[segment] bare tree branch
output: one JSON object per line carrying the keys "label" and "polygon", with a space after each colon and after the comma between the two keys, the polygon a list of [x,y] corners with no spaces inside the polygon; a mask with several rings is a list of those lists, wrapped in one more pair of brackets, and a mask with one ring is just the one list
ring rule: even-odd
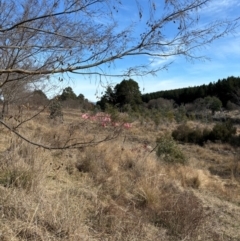
{"label": "bare tree branch", "polygon": [[[135,6],[129,3],[130,11],[126,10],[125,1],[105,0],[38,0],[1,0],[0,5],[1,10],[0,21],[0,92],[1,98],[5,104],[17,102],[30,85],[36,83],[50,83],[52,78],[69,76],[73,74],[88,75],[97,75],[101,81],[101,76],[110,77],[118,77],[152,75],[166,68],[174,61],[169,57],[183,56],[189,60],[206,58],[198,50],[214,41],[231,33],[238,29],[240,20],[239,15],[228,19],[223,19],[221,15],[214,15],[214,21],[208,22],[200,17],[212,0],[161,0],[157,2],[136,0]],[[133,59],[130,66],[115,72],[107,71],[109,66],[114,66],[128,58]],[[10,131],[21,137],[17,129],[26,121],[36,117],[37,113],[16,126]],[[160,58],[168,60],[161,65],[153,65],[154,61]],[[75,144],[69,144],[68,140],[62,148],[72,148]],[[0,123],[8,129],[10,128],[8,124],[2,121]],[[84,144],[76,141],[76,146]],[[26,141],[31,142],[22,136]],[[137,17],[132,13],[137,13]]]}
{"label": "bare tree branch", "polygon": [[[133,37],[135,31],[133,26],[126,26],[124,30],[119,31],[119,25],[115,20],[112,11],[115,2],[109,1],[98,1],[89,0],[84,2],[80,1],[68,1],[68,4],[60,11],[60,5],[61,1],[50,1],[42,11],[30,13],[30,10],[33,6],[31,0],[24,0],[22,5],[29,7],[23,13],[19,20],[9,21],[6,20],[1,23],[0,34],[0,39],[8,39],[11,43],[6,45],[6,41],[0,41],[0,47],[3,51],[7,51],[11,49],[21,52],[29,52],[28,57],[34,59],[43,59],[35,66],[8,66],[0,69],[0,73],[5,74],[19,73],[19,74],[44,76],[67,72],[74,72],[85,69],[91,69],[95,67],[110,63],[118,59],[123,59],[128,56],[143,56],[166,57],[179,55],[183,55],[189,58],[200,58],[191,52],[195,49],[210,43],[216,39],[225,35],[233,31],[237,27],[238,21],[236,17],[235,21],[229,20],[224,20],[216,21],[207,25],[198,25],[199,17],[197,11],[205,6],[211,0],[199,0],[165,1],[165,8],[161,9],[156,13],[150,8],[152,14],[143,26],[143,30],[139,38]],[[24,34],[24,39],[30,40],[14,45],[9,36],[19,32]],[[176,22],[180,25],[174,29],[172,36],[165,37],[164,30],[168,24]],[[10,0],[11,12],[3,8],[3,14],[7,11],[8,15],[12,14],[17,15],[17,4]],[[109,22],[98,24],[95,18],[100,16],[101,19],[103,13]],[[141,3],[138,1],[138,8],[142,11]],[[141,68],[145,68],[150,63],[144,63]],[[152,72],[162,70],[161,66],[158,70],[153,70]],[[160,12],[162,16],[157,16]],[[45,1],[39,1],[45,4]]]}
{"label": "bare tree branch", "polygon": [[65,144],[61,146],[48,146],[41,143],[38,143],[31,140],[27,138],[18,132],[14,129],[9,126],[4,122],[1,120],[0,119],[0,123],[7,129],[20,138],[30,144],[34,146],[40,147],[44,149],[53,150],[59,150],[72,149],[76,149],[80,147],[89,146],[94,146],[99,144],[103,142],[110,141],[117,138],[119,135],[121,131],[121,129],[116,129],[116,131],[112,133],[112,135],[106,137],[98,141],[95,141],[94,137],[91,141],[83,142],[79,142],[77,141],[71,144],[66,144],[71,141],[72,141],[71,139],[67,140]]}

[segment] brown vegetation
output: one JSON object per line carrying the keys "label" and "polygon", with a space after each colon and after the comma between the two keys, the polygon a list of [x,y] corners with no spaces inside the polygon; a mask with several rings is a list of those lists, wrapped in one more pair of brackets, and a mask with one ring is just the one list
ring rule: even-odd
{"label": "brown vegetation", "polygon": [[[137,240],[141,241],[164,240],[217,240],[240,240],[240,165],[236,149],[227,144],[209,143],[203,147],[191,144],[177,145],[187,159],[185,164],[173,163],[166,163],[163,158],[157,157],[155,149],[157,139],[171,129],[175,129],[174,122],[168,127],[161,123],[158,131],[149,124],[148,128],[136,120],[133,124],[131,129],[123,130],[116,139],[93,146],[85,146],[72,150],[48,150],[28,144],[1,126],[0,150],[0,240],[40,240]],[[21,132],[30,138],[36,140],[40,140],[54,146],[59,145],[70,136],[89,140],[95,136],[109,135],[113,128],[109,126],[104,128],[94,123],[83,121],[80,112],[68,109],[64,111],[64,123],[58,124],[49,121],[45,112],[41,113],[34,119],[21,126]]]}

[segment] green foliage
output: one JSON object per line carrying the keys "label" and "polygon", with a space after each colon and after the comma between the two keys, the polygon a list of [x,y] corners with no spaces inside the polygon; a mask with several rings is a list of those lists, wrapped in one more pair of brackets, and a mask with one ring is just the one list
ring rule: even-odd
{"label": "green foliage", "polygon": [[141,93],[137,82],[131,79],[127,80],[124,80],[119,84],[116,85],[114,89],[116,97],[116,101],[120,106],[121,107],[125,105],[125,104],[129,104],[134,108],[136,108],[136,106],[142,103],[141,97]]}
{"label": "green foliage", "polygon": [[229,142],[232,146],[237,147],[239,147],[240,145],[240,135],[235,136],[237,135],[235,135],[231,137]]}
{"label": "green foliage", "polygon": [[188,136],[190,132],[190,128],[185,124],[181,124],[183,125],[179,125],[172,133],[172,136],[175,140],[183,142],[188,142]]}
{"label": "green foliage", "polygon": [[202,130],[198,129],[192,129],[186,124],[181,124],[183,125],[179,125],[172,133],[172,137],[176,140],[182,142],[189,143],[193,143],[201,145],[203,145],[205,141],[207,141],[210,131],[207,129]]}
{"label": "green foliage", "polygon": [[115,105],[116,103],[116,96],[111,87],[112,86],[108,86],[106,90],[104,95],[101,97],[100,101],[97,102],[97,105],[100,106],[101,109],[105,111],[107,107],[107,105]]}
{"label": "green foliage", "polygon": [[[81,109],[86,111],[91,110],[93,110],[95,107],[95,105],[87,100],[84,96],[83,94],[80,94],[76,97],[74,93],[73,94],[68,96],[70,97],[64,98],[66,100],[62,101],[61,100],[61,104],[63,108]],[[62,96],[60,96],[59,99],[62,100]]]}
{"label": "green foliage", "polygon": [[161,117],[160,113],[155,113],[157,112],[153,113],[152,117],[151,115],[151,119],[152,119],[154,123],[156,128],[159,126]]}
{"label": "green foliage", "polygon": [[215,83],[209,83],[208,85],[204,85],[179,89],[170,90],[154,92],[155,93],[150,93],[142,95],[142,100],[147,103],[151,100],[161,98],[168,99],[168,100],[172,99],[176,103],[179,105],[182,103],[193,103],[195,99],[204,98],[208,96],[214,96],[218,98],[222,103],[223,107],[226,107],[228,101],[230,101],[236,104],[236,100],[234,100],[232,93],[235,93],[236,89],[240,89],[240,77],[233,77],[233,76],[226,79],[219,80]]}
{"label": "green foliage", "polygon": [[174,115],[173,111],[169,111],[166,113],[166,117],[168,121],[173,122],[174,120]]}
{"label": "green foliage", "polygon": [[77,99],[81,102],[82,102],[86,99],[85,98],[83,94],[79,94],[77,97]]}
{"label": "green foliage", "polygon": [[131,79],[127,80],[124,80],[119,84],[116,85],[113,90],[109,85],[107,88],[105,93],[97,103],[101,108],[103,110],[105,110],[108,103],[109,104],[115,106],[117,106],[120,110],[124,112],[129,111],[129,109],[133,110],[137,110],[139,105],[142,103],[141,97],[141,93],[139,89],[138,83]]}
{"label": "green foliage", "polygon": [[236,104],[230,101],[228,101],[226,105],[226,109],[230,111],[237,110],[239,110],[239,105]]}
{"label": "green foliage", "polygon": [[179,123],[187,120],[186,111],[185,107],[186,106],[182,105],[178,107],[175,113],[175,120]]}
{"label": "green foliage", "polygon": [[183,164],[186,162],[186,158],[177,144],[174,140],[170,135],[164,135],[160,137],[157,140],[158,147],[156,151],[157,156],[165,161],[165,162],[170,163],[179,163]]}
{"label": "green foliage", "polygon": [[210,112],[211,111],[213,115],[216,111],[217,111],[221,110],[222,104],[222,103],[217,97],[213,96],[214,97],[208,96],[203,99],[204,98],[200,98],[196,99],[193,103],[190,103],[186,105],[187,111],[188,116],[194,115],[198,118],[207,121],[212,119],[212,116]]}
{"label": "green foliage", "polygon": [[212,112],[213,115],[216,111],[220,111],[222,106],[222,103],[220,99],[214,96],[212,97],[208,96],[204,98],[204,102],[206,106],[206,108],[211,110]]}
{"label": "green foliage", "polygon": [[219,140],[223,142],[229,142],[231,140],[232,136],[236,134],[236,129],[230,121],[226,121],[228,122],[220,123],[216,124],[213,128],[209,135],[209,140],[214,141]]}
{"label": "green foliage", "polygon": [[147,104],[147,108],[152,109],[157,109],[157,110],[165,112],[173,109],[174,107],[174,101],[172,100],[170,100],[162,98],[157,98],[159,99],[154,99],[150,100]]}
{"label": "green foliage", "polygon": [[112,122],[116,122],[119,121],[119,114],[120,114],[118,110],[115,106],[109,105],[111,104],[106,103],[105,110],[105,112],[109,114],[112,121]]}
{"label": "green foliage", "polygon": [[193,129],[188,126],[185,124],[179,126],[172,132],[172,136],[175,140],[187,143],[193,143],[197,144],[202,145],[208,140],[212,141],[216,141],[219,140],[223,142],[227,142],[231,144],[238,143],[239,139],[234,136],[236,133],[236,129],[231,122],[228,121],[224,123],[219,123],[214,126],[212,130],[206,129],[201,130],[199,129]]}
{"label": "green foliage", "polygon": [[50,119],[56,119],[58,117],[63,118],[62,108],[61,104],[58,100],[54,99],[55,100],[52,100],[49,106],[50,116],[49,114]]}
{"label": "green foliage", "polygon": [[77,98],[76,94],[74,93],[71,87],[66,87],[63,91],[61,95],[60,96],[60,100],[64,101],[66,100],[73,99],[71,100],[76,100]]}

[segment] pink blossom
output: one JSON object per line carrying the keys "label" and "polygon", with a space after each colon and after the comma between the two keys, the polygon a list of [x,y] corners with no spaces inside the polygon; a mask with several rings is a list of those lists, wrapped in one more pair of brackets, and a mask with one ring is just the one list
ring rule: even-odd
{"label": "pink blossom", "polygon": [[104,127],[106,127],[108,125],[104,122],[103,122],[100,124]]}
{"label": "pink blossom", "polygon": [[96,116],[92,116],[91,115],[90,120],[95,121],[97,120]]}
{"label": "pink blossom", "polygon": [[124,128],[128,129],[132,127],[131,123],[125,123],[123,124]]}
{"label": "pink blossom", "polygon": [[88,119],[89,117],[89,115],[87,114],[83,114],[82,117],[84,119]]}
{"label": "pink blossom", "polygon": [[111,122],[111,118],[109,117],[104,117],[103,120],[105,122]]}
{"label": "pink blossom", "polygon": [[120,126],[120,124],[116,122],[112,122],[112,126],[116,127]]}
{"label": "pink blossom", "polygon": [[[90,116],[89,114],[85,113],[86,114],[82,114],[82,118],[85,119],[89,119],[90,121],[94,121],[99,122],[101,126],[105,127],[109,125],[110,124],[115,127],[117,127],[121,125],[121,124],[117,122],[113,122],[109,114],[101,113],[97,113],[96,115]],[[131,128],[132,126],[132,124],[130,123],[124,123],[122,126],[127,129]]]}

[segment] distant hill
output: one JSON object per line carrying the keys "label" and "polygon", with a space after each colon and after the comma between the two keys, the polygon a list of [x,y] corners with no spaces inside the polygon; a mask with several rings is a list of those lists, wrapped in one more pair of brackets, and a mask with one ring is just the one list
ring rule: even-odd
{"label": "distant hill", "polygon": [[163,98],[168,99],[173,99],[178,105],[183,104],[190,103],[199,98],[203,98],[207,96],[215,96],[219,98],[222,102],[224,107],[225,107],[228,101],[235,102],[233,95],[234,91],[235,93],[237,89],[240,89],[240,77],[235,77],[231,76],[233,77],[229,77],[226,79],[219,80],[216,82],[211,82],[207,85],[203,85],[199,86],[176,89],[171,90],[161,91],[145,94],[142,95],[142,100],[147,103],[148,102],[153,99]]}

